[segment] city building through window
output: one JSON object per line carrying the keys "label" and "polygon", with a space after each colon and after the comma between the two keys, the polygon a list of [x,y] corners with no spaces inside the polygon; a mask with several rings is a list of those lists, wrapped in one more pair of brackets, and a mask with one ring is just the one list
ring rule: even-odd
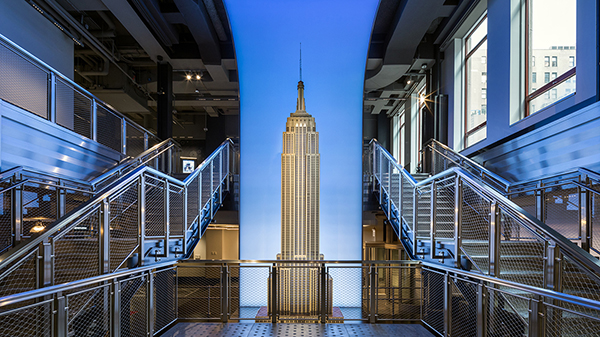
{"label": "city building through window", "polygon": [[[526,38],[527,50],[527,66],[526,110],[524,116],[530,115],[551,105],[569,95],[575,93],[576,60],[576,24],[577,18],[576,14],[577,0],[527,0],[526,6],[527,16]],[[544,71],[544,85],[535,90],[533,85],[537,82],[536,72],[543,69],[537,69],[535,60],[536,56],[543,57],[544,61],[543,67],[553,67],[552,72]]]}
{"label": "city building through window", "polygon": [[[484,17],[477,23],[465,38],[465,83],[466,87],[465,94],[465,113],[464,118],[465,132],[464,136],[465,148],[481,140],[485,139],[486,135],[487,109],[487,46],[487,17]],[[476,62],[477,59],[481,59],[481,62]]]}

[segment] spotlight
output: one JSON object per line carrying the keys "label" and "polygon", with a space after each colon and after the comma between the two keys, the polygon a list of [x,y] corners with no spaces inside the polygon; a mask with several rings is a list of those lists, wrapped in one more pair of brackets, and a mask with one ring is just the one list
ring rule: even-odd
{"label": "spotlight", "polygon": [[195,93],[199,93],[200,92],[199,89],[195,89]]}
{"label": "spotlight", "polygon": [[421,69],[425,70],[425,68],[426,70],[428,66],[427,63],[423,63],[421,66]]}
{"label": "spotlight", "polygon": [[186,74],[186,78],[187,80],[191,80],[192,78],[191,74]]}
{"label": "spotlight", "polygon": [[406,84],[407,82],[407,84],[411,84],[411,80],[409,80],[411,79],[407,80]]}
{"label": "spotlight", "polygon": [[196,74],[196,80],[200,80],[201,79],[201,75],[200,74]]}
{"label": "spotlight", "polygon": [[425,95],[421,94],[419,100],[420,98],[420,102],[422,105],[425,101]]}

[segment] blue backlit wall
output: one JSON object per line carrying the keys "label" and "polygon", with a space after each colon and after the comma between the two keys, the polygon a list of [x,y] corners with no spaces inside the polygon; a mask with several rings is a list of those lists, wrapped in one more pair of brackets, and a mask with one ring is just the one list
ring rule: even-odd
{"label": "blue backlit wall", "polygon": [[374,0],[341,0],[335,1],[225,0],[231,23],[239,71],[241,102],[240,259],[275,259],[280,250],[281,206],[281,167],[282,133],[285,129],[286,118],[296,110],[297,84],[299,77],[299,44],[302,43],[303,79],[305,86],[306,110],[315,117],[320,138],[321,167],[320,222],[321,251],[327,259],[361,259],[362,97],[365,65],[371,28],[378,2]]}

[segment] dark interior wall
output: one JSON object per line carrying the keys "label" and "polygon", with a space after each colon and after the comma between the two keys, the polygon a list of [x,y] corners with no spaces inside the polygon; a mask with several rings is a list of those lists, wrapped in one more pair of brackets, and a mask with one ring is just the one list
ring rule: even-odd
{"label": "dark interior wall", "polygon": [[67,77],[73,80],[74,68],[74,60],[73,56],[74,48],[74,42],[49,21],[39,13],[30,5],[25,1],[14,0],[10,1],[0,1],[0,34],[1,34],[49,65]]}

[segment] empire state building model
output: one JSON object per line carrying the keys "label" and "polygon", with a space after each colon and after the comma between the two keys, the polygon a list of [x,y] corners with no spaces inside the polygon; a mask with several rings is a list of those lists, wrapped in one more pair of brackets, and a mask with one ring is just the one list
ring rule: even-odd
{"label": "empire state building model", "polygon": [[286,129],[283,135],[283,150],[282,154],[281,191],[282,210],[281,217],[281,253],[276,256],[280,260],[296,260],[300,263],[284,263],[279,265],[279,285],[280,313],[284,315],[310,316],[319,313],[319,270],[317,266],[299,262],[307,260],[322,260],[324,255],[320,254],[319,243],[319,215],[320,167],[319,138],[314,117],[306,112],[304,96],[304,85],[301,79],[298,83],[298,95],[296,111],[287,118]]}

